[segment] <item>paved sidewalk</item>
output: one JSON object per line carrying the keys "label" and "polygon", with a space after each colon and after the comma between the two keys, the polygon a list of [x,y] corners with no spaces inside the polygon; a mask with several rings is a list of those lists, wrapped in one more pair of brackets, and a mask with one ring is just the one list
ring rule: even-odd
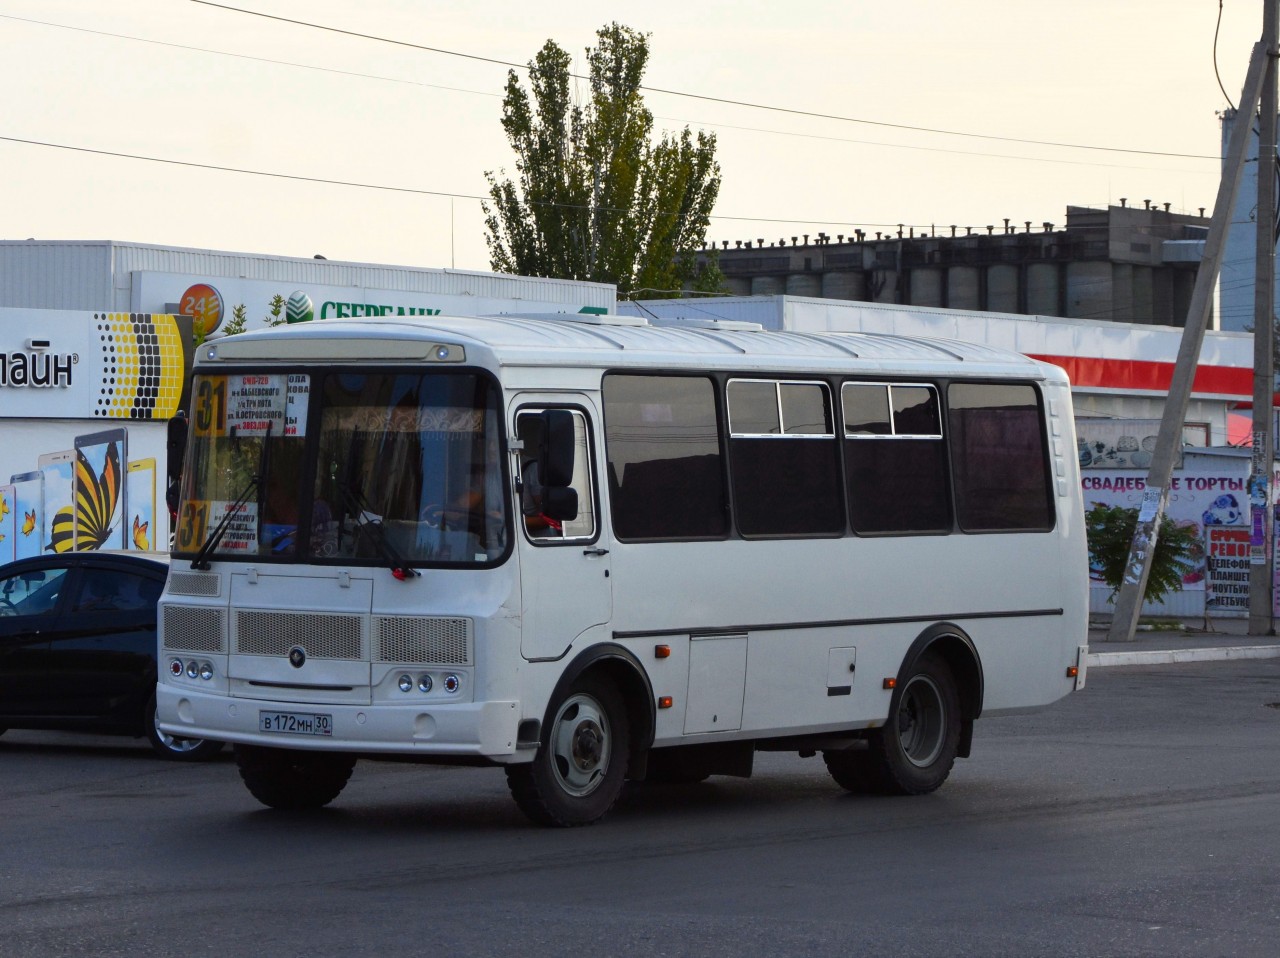
{"label": "paved sidewalk", "polygon": [[1086,665],[1090,668],[1113,666],[1163,664],[1240,659],[1280,658],[1280,635],[1249,635],[1247,619],[1211,619],[1207,630],[1203,619],[1183,620],[1177,630],[1145,630],[1140,627],[1130,642],[1112,642],[1107,639],[1109,622],[1102,619],[1093,619],[1089,633],[1089,654]]}

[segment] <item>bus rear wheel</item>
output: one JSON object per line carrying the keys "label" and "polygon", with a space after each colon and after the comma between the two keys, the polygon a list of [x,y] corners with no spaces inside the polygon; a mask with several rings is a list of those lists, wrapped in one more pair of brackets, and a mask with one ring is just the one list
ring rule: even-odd
{"label": "bus rear wheel", "polygon": [[928,794],[940,787],[949,775],[957,755],[961,725],[959,695],[952,672],[943,659],[935,654],[925,653],[917,662],[903,682],[894,708],[883,726],[868,733],[868,749],[824,752],[824,762],[836,783],[853,792],[910,795]]}
{"label": "bus rear wheel", "polygon": [[551,708],[537,753],[531,763],[506,766],[507,783],[517,806],[536,824],[563,827],[586,826],[599,820],[613,807],[623,790],[629,758],[630,734],[625,708],[616,687],[601,678],[588,676],[578,681]]}
{"label": "bus rear wheel", "polygon": [[237,744],[235,755],[241,777],[251,794],[267,807],[285,810],[313,809],[325,806],[340,794],[352,774],[356,761],[354,756],[338,753],[314,752]]}

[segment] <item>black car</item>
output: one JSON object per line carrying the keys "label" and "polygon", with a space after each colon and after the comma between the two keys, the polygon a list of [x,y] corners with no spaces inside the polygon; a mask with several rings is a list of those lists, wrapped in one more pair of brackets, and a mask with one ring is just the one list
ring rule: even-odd
{"label": "black car", "polygon": [[9,729],[65,730],[146,737],[160,757],[178,760],[200,760],[213,756],[223,745],[219,742],[179,738],[158,731],[155,725],[155,689],[157,678],[157,604],[168,570],[167,554],[87,551],[27,558],[0,566],[0,734]]}

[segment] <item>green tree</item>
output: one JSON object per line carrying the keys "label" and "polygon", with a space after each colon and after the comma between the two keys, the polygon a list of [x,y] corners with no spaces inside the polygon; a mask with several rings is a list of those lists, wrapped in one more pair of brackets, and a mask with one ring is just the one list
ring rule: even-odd
{"label": "green tree", "polygon": [[[1091,561],[1100,569],[1105,582],[1112,590],[1109,601],[1113,601],[1122,585],[1137,523],[1138,509],[1097,504],[1086,514],[1086,531]],[[1166,595],[1182,590],[1182,576],[1195,566],[1194,559],[1203,551],[1194,525],[1182,526],[1166,516],[1162,516],[1144,599],[1162,603]]]}
{"label": "green tree", "polygon": [[277,293],[272,298],[269,303],[269,315],[264,318],[264,322],[267,327],[272,327],[284,324],[288,321],[283,313],[286,301],[282,295]]}
{"label": "green tree", "polygon": [[245,332],[247,323],[247,307],[243,304],[238,304],[233,306],[231,319],[227,321],[223,331],[224,336],[230,336]]}
{"label": "green tree", "polygon": [[[586,50],[591,96],[585,106],[576,105],[571,91],[570,55],[550,39],[529,64],[530,96],[512,70],[508,75],[501,122],[515,153],[518,182],[486,172],[490,199],[483,203],[491,268],[499,272],[613,283],[623,292],[635,289],[678,290],[685,281],[699,281],[695,253],[704,239],[721,180],[713,133],[684,131],[652,141],[653,117],[642,101],[641,83],[649,52],[648,35],[614,23],[597,31],[597,45]],[[719,283],[717,273],[700,281]]]}

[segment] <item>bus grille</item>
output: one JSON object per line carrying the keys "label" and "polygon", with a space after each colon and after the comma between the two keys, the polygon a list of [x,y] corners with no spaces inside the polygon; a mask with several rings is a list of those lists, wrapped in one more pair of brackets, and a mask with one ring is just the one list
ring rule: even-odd
{"label": "bus grille", "polygon": [[220,593],[220,585],[221,577],[216,574],[209,574],[171,571],[168,577],[168,587],[170,594],[209,597],[217,597]]}
{"label": "bus grille", "polygon": [[247,610],[236,612],[235,653],[268,656],[286,656],[294,646],[302,646],[311,657],[333,659],[360,660],[364,659],[362,637],[362,617],[356,615],[273,612]]}
{"label": "bus grille", "polygon": [[449,665],[472,665],[472,620],[464,618],[416,617],[400,616],[375,616],[373,621],[374,661],[416,664]]}
{"label": "bus grille", "polygon": [[224,636],[225,632],[223,611],[218,608],[164,605],[164,648],[169,650],[216,653],[225,651]]}

